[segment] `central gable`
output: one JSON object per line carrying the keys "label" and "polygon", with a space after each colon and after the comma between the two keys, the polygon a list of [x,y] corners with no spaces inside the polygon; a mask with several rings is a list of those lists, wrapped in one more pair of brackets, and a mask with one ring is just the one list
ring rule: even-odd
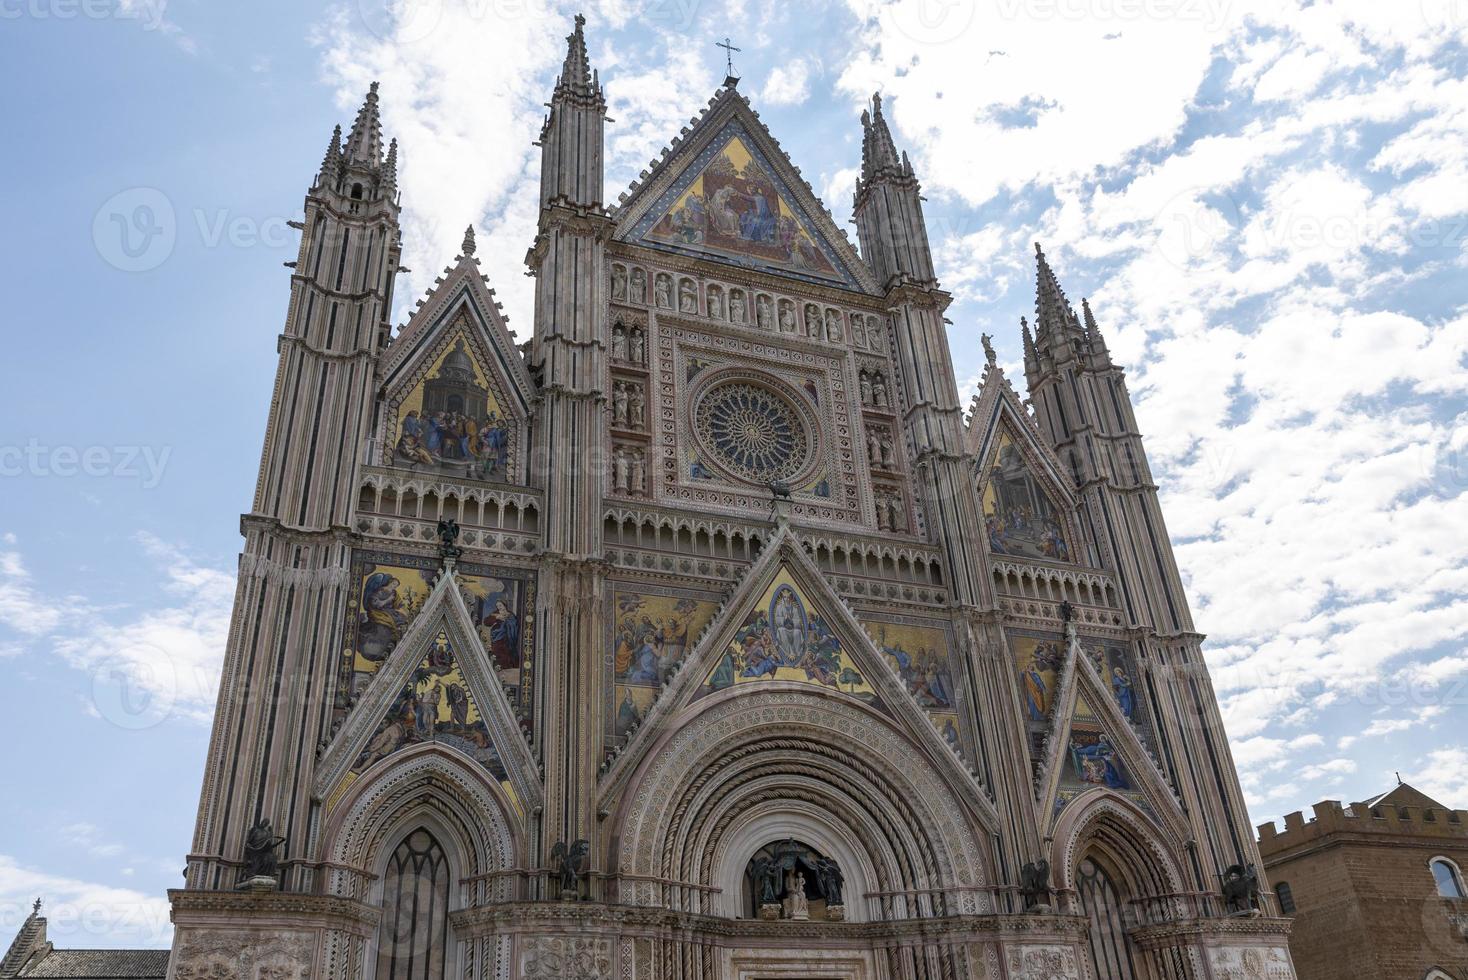
{"label": "central gable", "polygon": [[851,251],[849,245],[838,246],[821,226],[831,222],[808,192],[793,190],[761,147],[760,142],[740,118],[729,118],[625,233],[626,240],[654,248],[682,253],[762,271],[861,290],[862,286],[843,253]]}

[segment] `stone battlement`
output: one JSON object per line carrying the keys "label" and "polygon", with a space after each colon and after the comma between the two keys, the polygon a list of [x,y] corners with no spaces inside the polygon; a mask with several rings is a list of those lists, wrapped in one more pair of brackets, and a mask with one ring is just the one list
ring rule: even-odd
{"label": "stone battlement", "polygon": [[1283,850],[1336,833],[1402,835],[1439,838],[1455,842],[1468,841],[1468,811],[1406,805],[1381,804],[1373,807],[1361,801],[1344,807],[1340,801],[1326,800],[1312,806],[1314,816],[1307,820],[1299,810],[1285,815],[1283,831],[1278,830],[1273,821],[1258,825],[1260,853],[1266,858]]}

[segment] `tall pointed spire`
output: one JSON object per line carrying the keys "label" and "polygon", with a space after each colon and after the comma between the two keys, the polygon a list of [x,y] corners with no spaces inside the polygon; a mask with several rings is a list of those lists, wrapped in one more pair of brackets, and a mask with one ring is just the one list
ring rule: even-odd
{"label": "tall pointed spire", "polygon": [[390,199],[395,196],[397,187],[397,165],[398,143],[394,138],[390,143],[382,171],[382,194]]}
{"label": "tall pointed spire", "polygon": [[1049,265],[1039,241],[1034,244],[1037,264],[1036,281],[1036,335],[1042,337],[1052,330],[1061,330],[1068,326],[1080,330],[1078,319]]}
{"label": "tall pointed spire", "polygon": [[378,102],[378,82],[374,81],[356,117],[347,140],[345,151],[346,160],[349,165],[355,164],[373,168],[380,166],[382,162],[382,138]]}
{"label": "tall pointed spire", "polygon": [[342,153],[341,126],[336,124],[319,172],[318,185],[325,186],[334,186],[340,175],[342,160]]}
{"label": "tall pointed spire", "polygon": [[585,16],[577,13],[573,32],[567,38],[568,48],[561,73],[557,80],[554,97],[570,96],[579,99],[596,100],[602,96],[599,81],[590,68],[584,34]]}
{"label": "tall pointed spire", "polygon": [[869,181],[884,171],[895,171],[910,174],[912,169],[906,162],[905,153],[900,159],[887,123],[883,115],[881,93],[873,94],[871,111],[863,111],[861,119],[863,128],[862,167],[862,181]]}
{"label": "tall pointed spire", "polygon": [[1108,358],[1109,352],[1089,305],[1088,298],[1083,297],[1082,306],[1084,326],[1088,347],[1091,353]]}

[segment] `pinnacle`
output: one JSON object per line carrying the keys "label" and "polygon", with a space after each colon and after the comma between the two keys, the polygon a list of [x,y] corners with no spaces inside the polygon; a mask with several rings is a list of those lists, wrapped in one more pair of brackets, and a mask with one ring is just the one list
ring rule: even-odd
{"label": "pinnacle", "polygon": [[389,198],[396,189],[398,143],[394,138],[390,143],[383,169],[383,186]]}
{"label": "pinnacle", "polygon": [[1035,248],[1037,266],[1036,279],[1036,334],[1043,335],[1053,328],[1058,329],[1068,326],[1079,327],[1076,315],[1051,269],[1041,246],[1037,240]]}
{"label": "pinnacle", "polygon": [[320,171],[324,183],[334,182],[339,172],[342,156],[341,125],[335,125],[328,149],[324,156]]}
{"label": "pinnacle", "polygon": [[889,169],[904,172],[909,168],[904,167],[905,157],[900,158],[888,126],[882,112],[882,101],[880,92],[873,94],[872,111],[864,111],[862,115],[863,133],[862,162],[862,181],[870,181],[879,174]]}
{"label": "pinnacle", "polygon": [[474,228],[471,223],[466,229],[463,241],[461,245],[461,254],[466,257],[470,257],[474,256],[476,249],[476,244]]}
{"label": "pinnacle", "polygon": [[353,124],[346,144],[345,153],[348,163],[358,163],[374,168],[382,164],[382,140],[378,102],[378,82],[373,81]]}
{"label": "pinnacle", "polygon": [[574,30],[567,38],[568,49],[555,90],[555,98],[570,96],[592,99],[600,96],[599,79],[595,78],[590,68],[584,34],[585,16],[579,13],[574,18]]}

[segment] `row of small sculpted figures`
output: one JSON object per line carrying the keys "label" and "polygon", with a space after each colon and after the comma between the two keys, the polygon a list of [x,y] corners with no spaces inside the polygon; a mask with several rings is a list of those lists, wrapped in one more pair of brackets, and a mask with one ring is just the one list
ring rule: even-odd
{"label": "row of small sculpted figures", "polygon": [[[749,323],[749,307],[745,291],[737,287],[729,287],[726,301],[724,287],[714,283],[705,286],[701,311],[699,288],[693,279],[684,276],[678,280],[675,294],[673,277],[666,273],[657,273],[653,285],[653,304],[658,308],[742,324]],[[849,316],[834,308],[821,308],[817,303],[804,303],[803,316],[797,317],[797,302],[787,298],[776,299],[760,292],[754,299],[754,324],[760,328],[836,343],[844,340],[844,326]],[[612,301],[637,305],[647,305],[647,272],[634,266],[629,273],[625,265],[612,264]],[[881,317],[854,311],[849,314],[852,344],[859,349],[883,350]]]}

